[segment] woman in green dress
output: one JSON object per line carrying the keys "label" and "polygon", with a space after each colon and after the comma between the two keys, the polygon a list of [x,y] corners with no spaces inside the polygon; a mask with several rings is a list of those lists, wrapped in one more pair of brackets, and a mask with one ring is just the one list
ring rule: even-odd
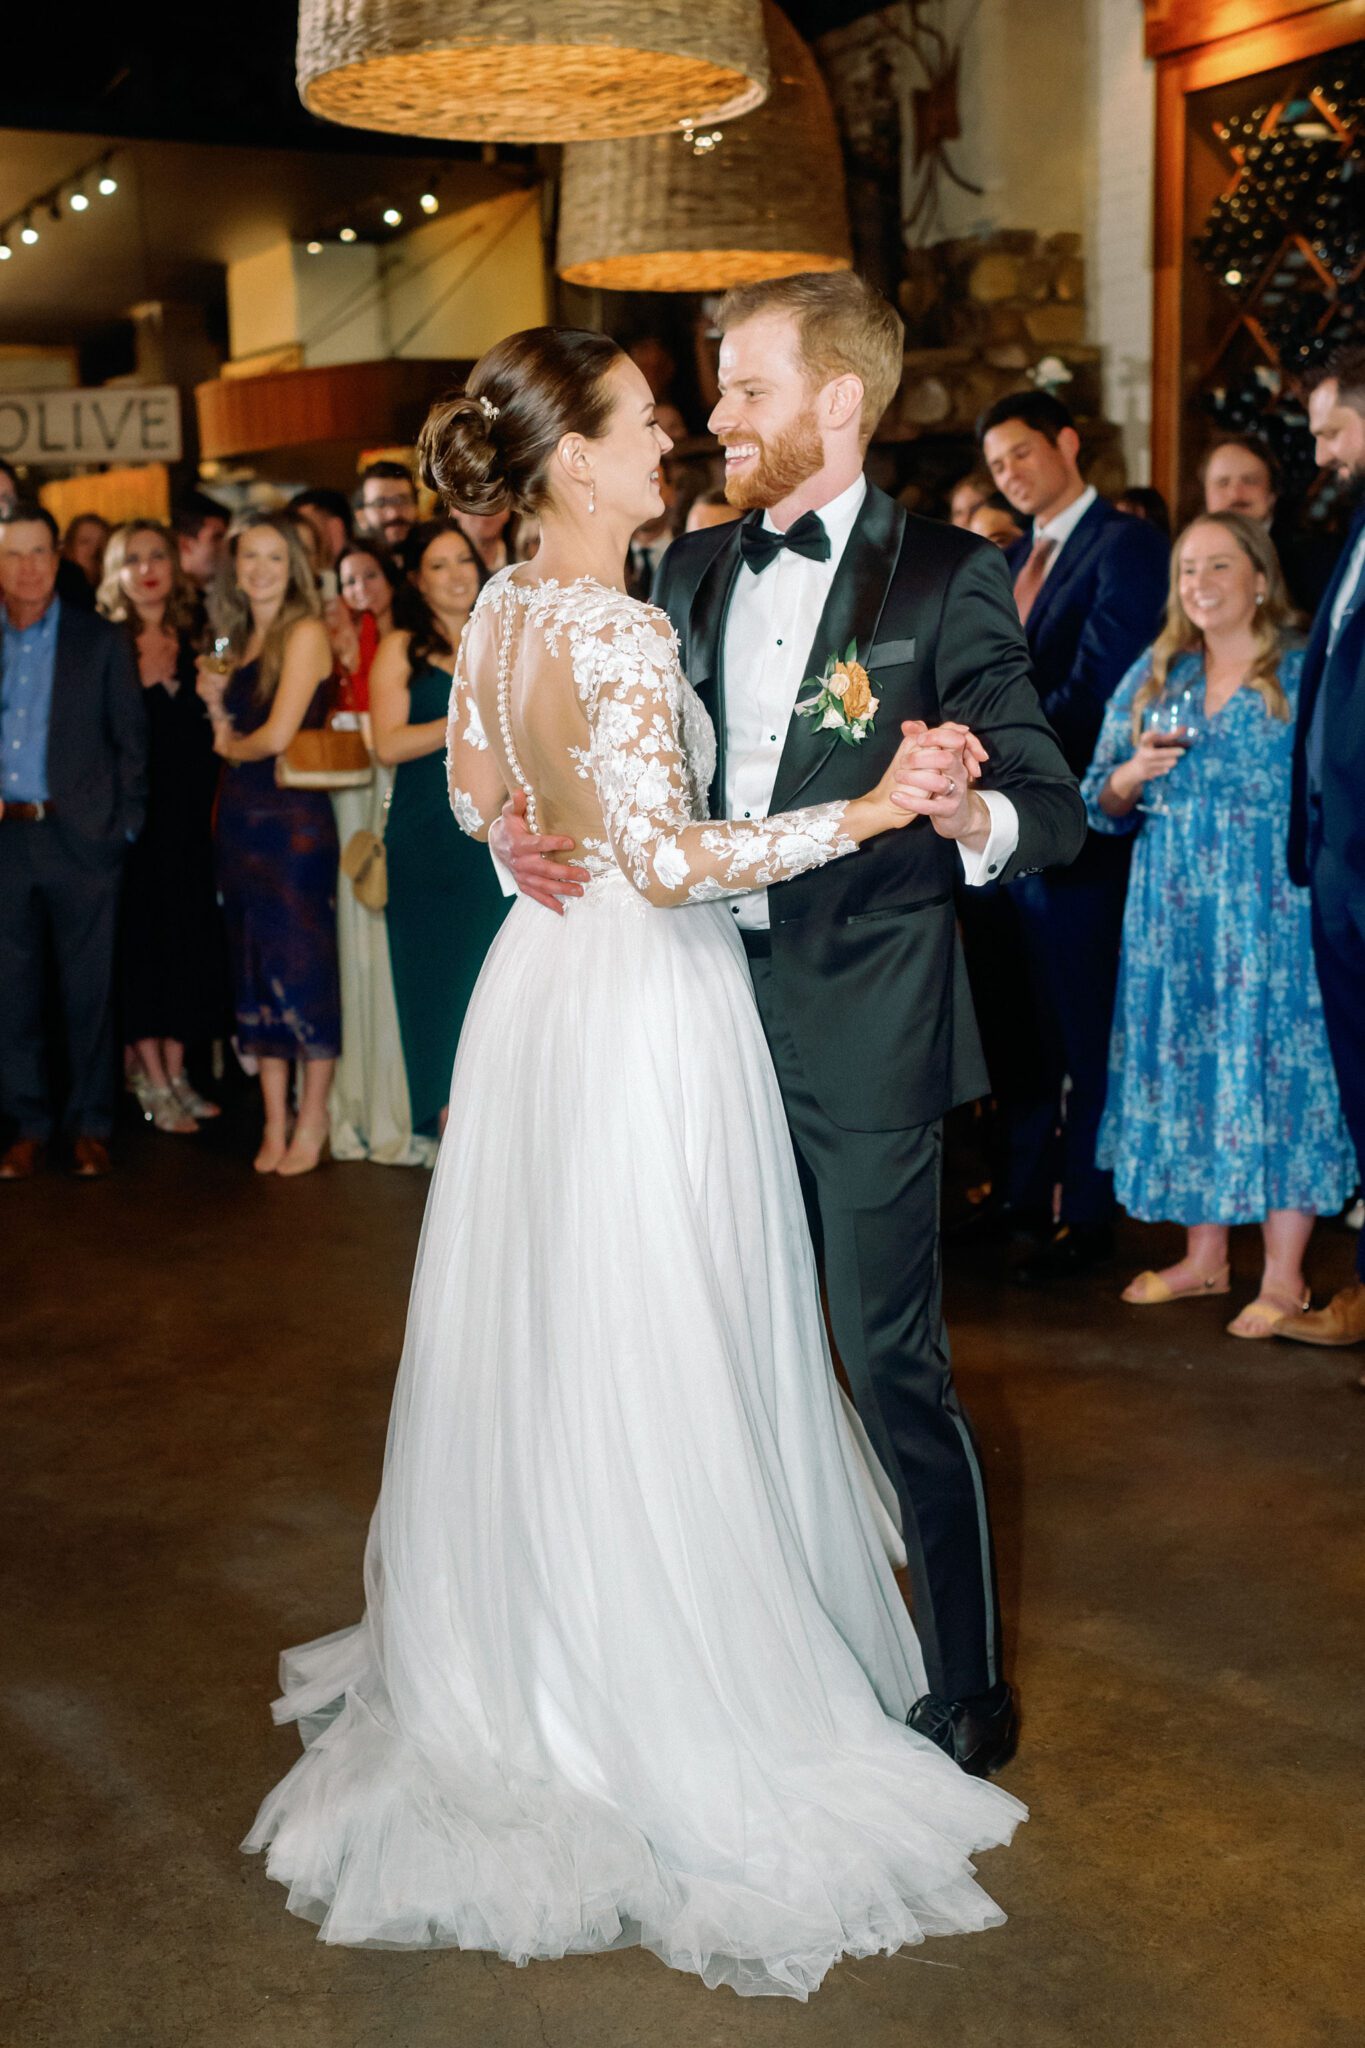
{"label": "woman in green dress", "polygon": [[370,706],[376,755],[396,770],[385,836],[388,874],[387,923],[392,974],[415,1133],[437,1137],[444,1125],[455,1054],[469,998],[508,905],[487,849],[462,834],[450,810],[445,764],[447,710],[456,649],[486,574],[476,550],[452,520],[438,519],[413,527],[403,550],[409,581],[399,600],[403,626],[382,640],[370,674]]}

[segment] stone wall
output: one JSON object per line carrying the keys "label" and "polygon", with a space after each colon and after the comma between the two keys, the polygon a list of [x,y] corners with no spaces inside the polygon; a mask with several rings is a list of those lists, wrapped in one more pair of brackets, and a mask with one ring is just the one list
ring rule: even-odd
{"label": "stone wall", "polygon": [[1122,488],[1124,477],[1116,430],[1103,421],[1100,350],[1087,341],[1086,274],[1079,234],[1068,231],[1043,236],[1024,230],[1000,230],[994,234],[938,243],[931,248],[907,251],[899,298],[907,329],[906,375],[879,438],[910,441],[927,435],[970,436],[979,413],[997,398],[1026,386],[1064,371],[1055,388],[1080,421],[1089,452],[1091,478],[1103,492]]}

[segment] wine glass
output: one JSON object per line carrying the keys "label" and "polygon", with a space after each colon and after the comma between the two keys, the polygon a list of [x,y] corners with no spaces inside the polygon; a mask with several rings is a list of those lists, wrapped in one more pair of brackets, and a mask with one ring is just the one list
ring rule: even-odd
{"label": "wine glass", "polygon": [[[1149,708],[1143,722],[1143,731],[1155,735],[1163,746],[1178,749],[1182,754],[1203,735],[1203,697],[1202,684],[1189,684],[1172,695],[1159,697]],[[1139,802],[1138,809],[1151,814],[1169,814],[1172,807],[1162,796],[1152,793]]]}

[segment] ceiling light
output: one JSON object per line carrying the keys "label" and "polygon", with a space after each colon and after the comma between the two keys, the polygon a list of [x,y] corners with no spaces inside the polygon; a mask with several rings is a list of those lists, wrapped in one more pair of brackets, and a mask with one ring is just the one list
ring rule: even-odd
{"label": "ceiling light", "polygon": [[344,243],[354,243],[358,237],[355,229],[350,227],[343,227],[339,232],[339,240]]}
{"label": "ceiling light", "polygon": [[0,261],[6,261],[10,259],[12,255],[12,248],[7,240],[0,240]]}
{"label": "ceiling light", "polygon": [[391,227],[395,227],[401,224],[403,216],[400,210],[391,206],[384,210],[382,218],[385,224]]}
{"label": "ceiling light", "polygon": [[32,225],[31,221],[26,221],[20,232],[20,239],[26,245],[32,245],[37,243],[39,239],[39,233]]}
{"label": "ceiling light", "polygon": [[77,190],[70,196],[69,205],[72,211],[79,213],[88,209],[90,203],[88,195],[83,190]]}
{"label": "ceiling light", "polygon": [[306,249],[307,253],[314,256],[322,252],[323,244],[317,240],[310,240],[306,245]]}
{"label": "ceiling light", "polygon": [[106,170],[101,176],[98,182],[98,190],[102,196],[110,196],[118,190],[117,180]]}
{"label": "ceiling light", "polygon": [[439,207],[439,201],[436,195],[430,192],[426,192],[421,195],[419,202],[422,211],[428,215],[436,213]]}

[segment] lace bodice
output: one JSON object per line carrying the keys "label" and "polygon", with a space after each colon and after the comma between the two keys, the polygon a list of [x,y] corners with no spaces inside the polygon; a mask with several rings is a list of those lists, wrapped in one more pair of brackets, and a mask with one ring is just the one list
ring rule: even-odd
{"label": "lace bodice", "polygon": [[483,839],[511,789],[525,789],[532,829],[575,839],[574,859],[596,876],[619,869],[651,904],[674,906],[768,887],[857,849],[844,828],[845,803],[826,803],[756,821],[707,821],[707,792],[715,765],[715,735],[707,712],[681,671],[676,637],[664,613],[588,578],[569,584],[522,581],[508,568],[484,588],[461,643],[450,700],[447,765],[452,810],[463,831]]}

